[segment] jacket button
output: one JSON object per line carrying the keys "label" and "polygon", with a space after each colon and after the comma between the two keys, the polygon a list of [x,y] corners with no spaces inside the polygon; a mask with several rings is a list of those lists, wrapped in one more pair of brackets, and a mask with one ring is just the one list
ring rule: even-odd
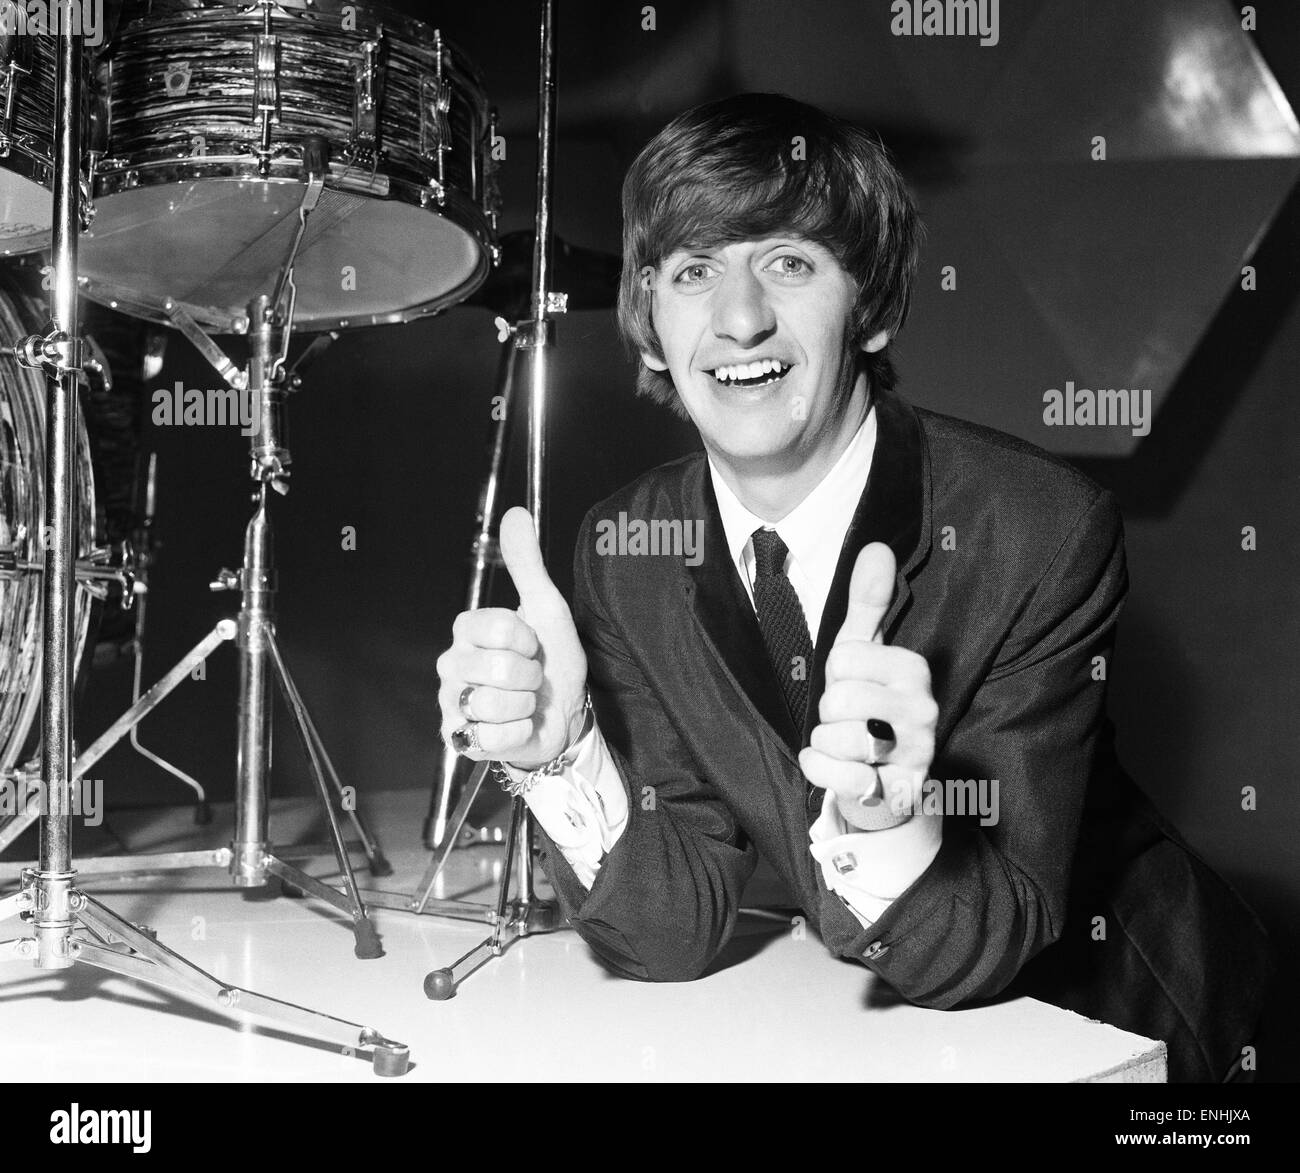
{"label": "jacket button", "polygon": [[869,945],[863,954],[866,959],[876,959],[888,952],[889,946],[883,944],[881,941],[877,940]]}

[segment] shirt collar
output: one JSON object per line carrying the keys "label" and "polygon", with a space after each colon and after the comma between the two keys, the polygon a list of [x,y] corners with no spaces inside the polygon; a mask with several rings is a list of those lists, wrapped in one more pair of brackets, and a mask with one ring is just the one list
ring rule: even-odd
{"label": "shirt collar", "polygon": [[830,582],[837,566],[842,544],[869,477],[877,434],[875,403],[836,463],[804,499],[780,521],[769,524],[747,509],[726,483],[710,456],[709,470],[732,563],[747,582],[746,551],[751,536],[758,527],[774,528],[790,551],[792,560],[810,580]]}

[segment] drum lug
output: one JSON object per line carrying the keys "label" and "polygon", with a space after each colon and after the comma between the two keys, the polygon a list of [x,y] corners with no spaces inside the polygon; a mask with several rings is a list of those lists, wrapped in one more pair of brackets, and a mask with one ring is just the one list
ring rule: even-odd
{"label": "drum lug", "polygon": [[253,118],[258,127],[259,140],[255,152],[258,158],[259,173],[264,177],[269,175],[273,152],[271,144],[271,126],[279,121],[278,37],[272,33],[271,6],[270,0],[260,0],[263,12],[263,31],[254,37],[253,53],[254,57]]}
{"label": "drum lug", "polygon": [[81,184],[81,197],[79,210],[81,231],[88,232],[93,224],[96,213],[96,208],[93,198],[93,194],[96,166],[96,156],[92,153],[89,158],[88,170]]}
{"label": "drum lug", "polygon": [[365,41],[361,46],[361,56],[354,69],[354,102],[352,135],[349,144],[349,154],[358,160],[374,160],[379,138],[378,114],[383,101],[385,77],[383,33],[381,29],[376,39]]}
{"label": "drum lug", "polygon": [[435,172],[428,185],[440,206],[445,201],[445,153],[451,149],[451,133],[449,119],[451,104],[451,90],[444,78],[444,49],[440,31],[434,30],[435,75],[421,79],[420,95],[420,150],[425,159],[434,164]]}
{"label": "drum lug", "polygon": [[[498,176],[499,161],[495,153],[498,140],[498,112],[495,106],[490,109],[487,139],[481,145],[482,163],[481,167],[482,173],[481,207],[488,220],[491,239],[495,242],[498,231],[498,221],[501,205],[501,200]],[[494,242],[491,247],[493,267],[500,264],[500,248]]]}
{"label": "drum lug", "polygon": [[0,130],[0,157],[9,155],[12,144],[11,135],[17,98],[20,87],[19,76],[31,74],[33,47],[26,35],[15,35],[6,38],[0,60]]}

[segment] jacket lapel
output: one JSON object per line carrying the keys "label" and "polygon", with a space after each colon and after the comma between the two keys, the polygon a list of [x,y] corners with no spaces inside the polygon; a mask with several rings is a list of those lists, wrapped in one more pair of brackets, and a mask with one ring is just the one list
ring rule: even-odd
{"label": "jacket lapel", "polygon": [[682,516],[704,518],[703,556],[698,566],[692,566],[689,587],[698,621],[737,684],[793,758],[806,743],[816,722],[817,703],[824,688],[826,657],[846,614],[849,580],[858,552],[871,541],[885,541],[893,549],[899,565],[894,601],[886,618],[887,631],[901,614],[910,594],[906,579],[929,550],[930,509],[927,458],[918,421],[912,408],[890,392],[876,395],[877,441],[868,483],[846,535],[828,597],[810,672],[810,706],[803,731],[796,729],[767,656],[755,613],[731,560],[706,460],[695,463],[685,482]]}
{"label": "jacket lapel", "polygon": [[824,610],[810,675],[810,699],[800,743],[806,745],[818,721],[817,706],[825,687],[826,660],[847,614],[848,590],[857,556],[864,547],[873,542],[888,543],[896,558],[895,594],[884,623],[887,640],[911,596],[909,580],[930,549],[930,485],[928,461],[919,422],[912,407],[889,391],[876,393],[877,437],[868,483],[846,534]]}

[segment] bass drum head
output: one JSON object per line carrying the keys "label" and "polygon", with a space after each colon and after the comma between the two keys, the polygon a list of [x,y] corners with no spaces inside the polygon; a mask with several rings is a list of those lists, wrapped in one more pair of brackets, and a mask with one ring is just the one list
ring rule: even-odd
{"label": "bass drum head", "polygon": [[[216,176],[179,182],[141,167],[139,181],[161,183],[98,197],[95,223],[79,244],[82,292],[103,304],[165,325],[170,305],[182,306],[200,323],[219,332],[239,332],[250,297],[273,289],[295,233],[305,185],[295,180]],[[489,255],[483,239],[454,219],[399,200],[375,200],[326,187],[309,220],[293,273],[297,292],[294,322],[301,328],[319,330],[401,322],[433,312],[467,297],[486,275]]]}
{"label": "bass drum head", "polygon": [[[13,362],[0,362],[0,547],[16,548],[20,560],[40,561],[40,536],[44,522],[45,378]],[[34,571],[0,576],[0,772],[10,771],[20,762],[40,706],[42,597],[42,574]],[[77,551],[87,552],[93,542],[95,506],[88,440],[78,409],[75,466]],[[14,341],[38,329],[42,316],[35,302],[22,292],[9,273],[0,271],[0,337]],[[75,606],[74,665],[81,662],[89,629],[91,596],[78,587]]]}

